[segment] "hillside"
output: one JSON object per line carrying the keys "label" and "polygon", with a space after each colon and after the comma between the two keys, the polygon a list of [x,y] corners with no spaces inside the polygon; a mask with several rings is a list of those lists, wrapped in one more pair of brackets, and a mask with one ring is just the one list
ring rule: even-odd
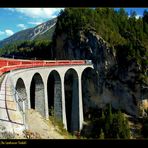
{"label": "hillside", "polygon": [[64,139],[77,138],[67,133],[66,130],[64,133],[62,127],[59,126],[54,120],[52,121],[50,117],[49,120],[47,120],[41,116],[38,112],[32,109],[30,109],[26,111],[26,124],[28,128],[22,132],[21,130],[20,133],[12,133],[14,134],[5,131],[5,126],[4,128],[1,124],[0,127],[0,138],[3,139]]}
{"label": "hillside", "polygon": [[64,139],[64,136],[58,132],[59,129],[49,120],[47,121],[37,112],[34,110],[28,110],[26,114],[27,118],[26,121],[28,126],[28,130],[24,132],[26,136],[26,138],[33,139]]}
{"label": "hillside", "polygon": [[31,28],[18,32],[11,36],[1,41],[0,42],[0,47],[2,47],[8,44],[10,44],[14,42],[29,40],[44,39],[49,39],[49,41],[52,37],[53,31],[54,33],[55,26],[57,19],[55,18],[51,20],[50,20],[39,25],[33,28]]}

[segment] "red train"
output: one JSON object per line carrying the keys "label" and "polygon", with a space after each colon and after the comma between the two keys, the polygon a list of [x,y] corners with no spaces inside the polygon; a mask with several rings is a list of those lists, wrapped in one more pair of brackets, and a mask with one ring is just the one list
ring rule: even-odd
{"label": "red train", "polygon": [[1,75],[6,72],[8,72],[12,70],[26,68],[36,67],[49,66],[58,66],[73,65],[78,65],[91,64],[91,61],[89,60],[53,60],[49,61],[45,60],[28,60],[14,59],[10,59],[0,58],[0,75]]}

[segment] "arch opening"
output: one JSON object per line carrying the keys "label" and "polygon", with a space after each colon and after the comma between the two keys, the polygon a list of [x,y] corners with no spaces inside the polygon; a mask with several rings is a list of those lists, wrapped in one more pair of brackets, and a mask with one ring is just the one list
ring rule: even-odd
{"label": "arch opening", "polygon": [[56,119],[61,121],[62,119],[62,98],[61,83],[61,79],[59,73],[57,71],[53,70],[49,75],[47,83],[47,87],[48,99],[48,104],[49,114],[50,116],[54,116]]}
{"label": "arch opening", "polygon": [[78,76],[77,72],[73,69],[69,69],[66,73],[64,79],[65,96],[65,104],[66,112],[67,126],[67,130],[70,132],[79,131],[79,91],[78,80]]}
{"label": "arch opening", "polygon": [[[16,91],[16,97],[19,103],[19,109],[24,111],[28,109],[28,103],[26,89],[24,82],[21,78],[19,78],[16,83],[15,89]],[[23,104],[24,102],[24,106]]]}
{"label": "arch opening", "polygon": [[83,111],[83,117],[85,122],[86,122],[92,119],[93,118],[91,117],[95,115],[97,111],[95,109],[96,102],[98,99],[98,88],[96,84],[97,84],[96,81],[97,83],[98,76],[96,72],[93,68],[87,67],[89,68],[84,69],[84,70],[81,77],[82,85],[82,95]]}
{"label": "arch opening", "polygon": [[42,78],[40,74],[38,73],[34,74],[34,75],[31,82],[30,91],[30,96],[31,108],[36,110],[37,111],[43,116],[45,116],[45,99],[44,90],[44,86]]}

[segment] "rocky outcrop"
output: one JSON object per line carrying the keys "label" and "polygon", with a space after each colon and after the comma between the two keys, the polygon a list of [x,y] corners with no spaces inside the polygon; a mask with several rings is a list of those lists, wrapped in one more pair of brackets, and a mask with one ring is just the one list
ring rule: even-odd
{"label": "rocky outcrop", "polygon": [[[75,37],[71,37],[66,33],[64,32],[59,35],[54,35],[54,47],[55,55],[56,59],[85,59],[92,60],[95,70],[95,76],[92,72],[85,74],[83,89],[84,90],[83,94],[84,102],[86,105],[83,109],[87,112],[91,107],[96,108],[105,106],[107,103],[111,103],[114,108],[123,110],[128,113],[132,115],[138,115],[138,105],[142,95],[141,92],[141,85],[137,83],[137,79],[139,72],[140,67],[134,60],[129,62],[126,66],[119,66],[115,50],[109,46],[107,42],[106,42],[96,33],[94,29],[90,29],[86,31],[81,30],[75,34]],[[148,95],[146,90],[145,92],[144,99]]]}

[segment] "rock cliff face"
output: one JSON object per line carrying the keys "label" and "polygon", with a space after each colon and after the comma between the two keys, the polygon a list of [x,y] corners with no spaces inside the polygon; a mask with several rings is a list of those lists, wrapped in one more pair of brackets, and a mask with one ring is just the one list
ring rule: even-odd
{"label": "rock cliff face", "polygon": [[[80,30],[80,31],[76,33],[75,37],[70,37],[64,32],[59,35],[54,36],[54,47],[55,55],[56,59],[85,59],[92,60],[95,70],[95,74],[92,72],[85,74],[83,89],[84,90],[83,95],[84,103],[86,104],[85,111],[92,107],[94,108],[103,107],[106,103],[111,103],[114,108],[123,110],[128,113],[132,115],[138,115],[138,106],[142,96],[141,92],[141,88],[140,84],[136,84],[136,81],[140,67],[138,65],[135,61],[131,61],[125,66],[120,67],[118,63],[116,53],[114,49],[109,47],[109,46],[100,36],[96,34],[95,30],[91,29],[85,31]],[[143,100],[148,98],[147,91],[145,91]]]}

